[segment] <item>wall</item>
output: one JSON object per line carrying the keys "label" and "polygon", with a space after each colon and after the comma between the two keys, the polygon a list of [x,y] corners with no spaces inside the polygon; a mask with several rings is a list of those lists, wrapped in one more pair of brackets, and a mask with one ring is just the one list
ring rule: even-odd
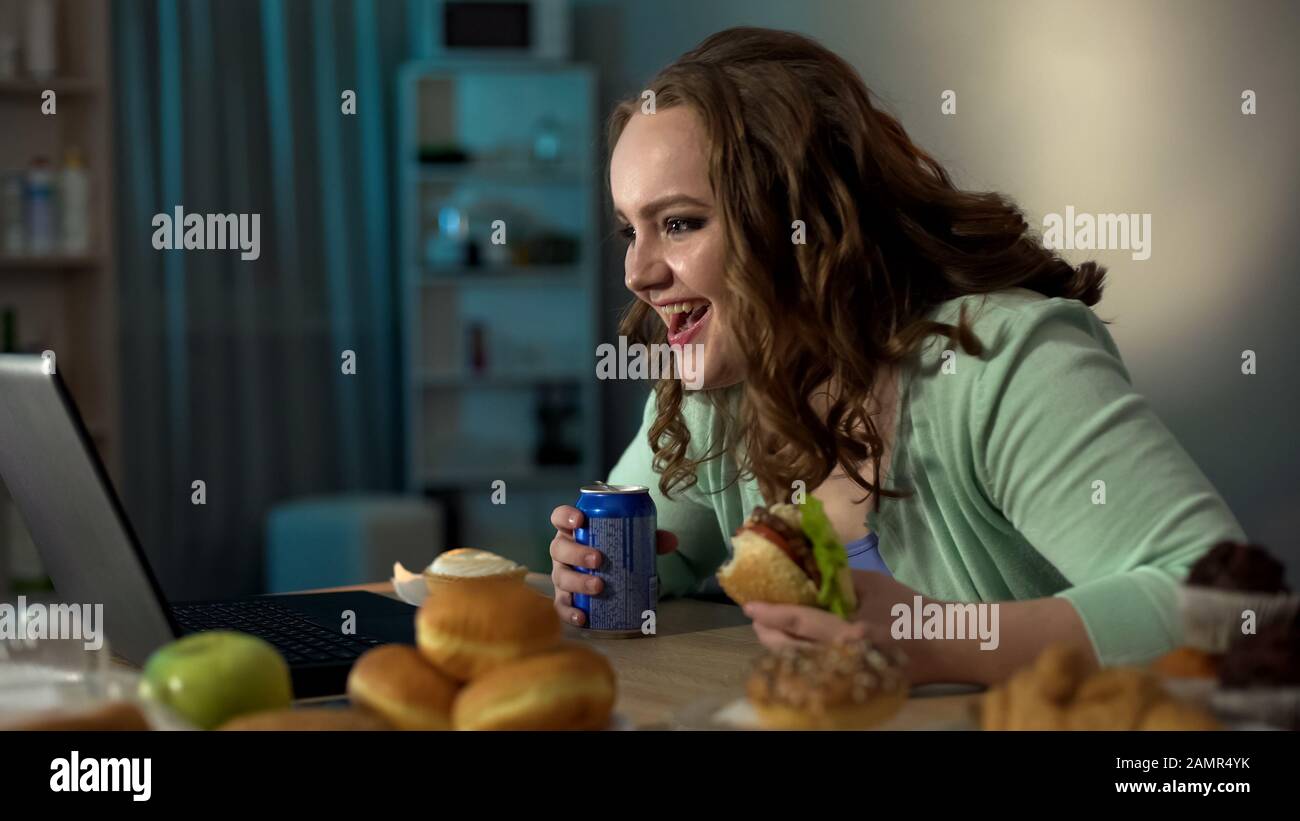
{"label": "wall", "polygon": [[[652,3],[589,0],[575,5],[577,57],[595,62],[602,71],[602,100],[639,91],[656,70],[709,34],[736,24],[800,30],[848,58],[917,142],[932,151],[963,187],[1004,191],[1020,203],[1035,226],[1048,212],[1152,213],[1152,255],[1136,262],[1128,251],[1064,252],[1073,262],[1095,259],[1110,268],[1109,285],[1097,313],[1108,320],[1135,382],[1230,503],[1250,535],[1288,557],[1293,585],[1300,577],[1300,482],[1296,481],[1300,439],[1293,420],[1300,395],[1291,307],[1300,301],[1300,236],[1293,229],[1297,188],[1300,56],[1292,47],[1300,28],[1300,5],[1292,3],[1142,2],[785,2],[662,0]],[[612,461],[635,431],[645,387],[616,384],[607,396],[607,453]],[[609,259],[607,323],[627,299],[621,284],[621,258]],[[947,88],[958,93],[957,115],[940,114],[940,94]],[[1242,116],[1240,94],[1247,87],[1257,93],[1258,114]],[[1242,350],[1256,351],[1258,374],[1241,374]]]}

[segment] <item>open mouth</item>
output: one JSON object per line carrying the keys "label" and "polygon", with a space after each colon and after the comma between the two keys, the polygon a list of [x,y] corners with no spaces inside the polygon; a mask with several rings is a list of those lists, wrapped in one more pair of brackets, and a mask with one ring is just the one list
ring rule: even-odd
{"label": "open mouth", "polygon": [[706,300],[691,300],[657,307],[667,322],[668,343],[675,345],[688,343],[703,326],[711,311],[711,303]]}

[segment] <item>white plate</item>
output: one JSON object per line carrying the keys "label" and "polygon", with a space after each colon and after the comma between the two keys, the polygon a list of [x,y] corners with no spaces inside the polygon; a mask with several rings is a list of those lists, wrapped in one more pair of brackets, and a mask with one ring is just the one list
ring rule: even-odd
{"label": "white plate", "polygon": [[[671,719],[672,729],[727,731],[743,730],[750,731],[764,729],[760,724],[755,710],[746,697],[717,696],[690,704]],[[978,725],[970,712],[959,706],[937,717],[930,708],[924,705],[925,695],[914,693],[894,717],[870,729],[884,731],[905,729],[926,731],[945,730],[978,730]]]}

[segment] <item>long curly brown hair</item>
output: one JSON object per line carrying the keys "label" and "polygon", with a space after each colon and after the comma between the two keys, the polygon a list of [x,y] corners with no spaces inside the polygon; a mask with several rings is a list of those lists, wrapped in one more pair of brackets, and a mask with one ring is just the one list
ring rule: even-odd
{"label": "long curly brown hair", "polygon": [[[656,383],[657,414],[649,433],[664,494],[694,485],[700,465],[728,450],[738,457],[739,476],[754,477],[769,503],[787,497],[796,479],[815,489],[838,466],[868,495],[904,496],[880,486],[878,466],[884,445],[867,404],[881,368],[902,362],[933,335],[942,335],[973,356],[984,352],[962,311],[957,325],[928,321],[925,313],[942,301],[1016,286],[1093,305],[1101,299],[1105,269],[1091,262],[1075,267],[1053,254],[1030,231],[1022,212],[1002,194],[960,191],[934,158],[914,144],[898,121],[873,103],[871,91],[848,63],[807,36],[744,26],[715,33],[660,72],[649,85],[657,109],[687,104],[700,116],[708,136],[709,175],[726,241],[727,322],[747,362],[741,398],[723,439],[703,454],[689,455],[690,435],[682,417],[683,385],[673,377]],[[641,343],[664,343],[666,328],[650,307],[637,300],[624,315],[620,332]],[[644,100],[643,91],[617,105],[606,126],[609,153]],[[794,220],[806,223],[806,244],[791,242]],[[836,388],[824,407],[812,399],[830,384]],[[857,468],[869,458],[877,465],[870,481]]]}

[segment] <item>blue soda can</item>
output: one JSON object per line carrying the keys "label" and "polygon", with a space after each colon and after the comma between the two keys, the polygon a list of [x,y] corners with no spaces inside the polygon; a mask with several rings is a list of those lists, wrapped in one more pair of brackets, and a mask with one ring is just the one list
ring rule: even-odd
{"label": "blue soda can", "polygon": [[576,542],[595,549],[605,557],[598,569],[574,568],[580,572],[598,576],[605,584],[599,595],[573,594],[573,605],[586,614],[586,628],[604,633],[622,635],[642,635],[642,626],[651,620],[657,605],[658,585],[656,566],[656,509],[648,489],[643,486],[612,485],[599,482],[582,487],[576,506],[585,516],[584,526],[575,529],[574,535]]}

